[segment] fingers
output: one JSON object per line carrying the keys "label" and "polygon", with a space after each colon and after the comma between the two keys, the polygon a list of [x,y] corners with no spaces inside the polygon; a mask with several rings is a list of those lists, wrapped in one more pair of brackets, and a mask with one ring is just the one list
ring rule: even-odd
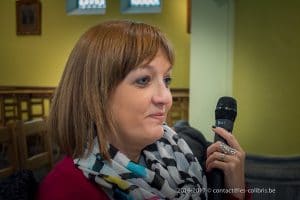
{"label": "fingers", "polygon": [[216,142],[210,145],[207,149],[207,157],[209,157],[212,153],[217,152],[225,153],[226,154],[230,155],[234,155],[242,158],[244,154],[244,152],[240,147],[240,150],[238,150],[227,145],[219,141],[217,142]]}
{"label": "fingers", "polygon": [[239,165],[244,162],[245,157],[245,153],[234,136],[230,133],[224,129],[220,127],[213,128],[213,130],[216,134],[218,134],[222,137],[227,141],[228,145],[223,143],[219,141],[214,143],[207,148],[207,159],[206,163],[207,169],[216,168],[223,170],[228,170],[234,168],[235,165]]}
{"label": "fingers", "polygon": [[[221,161],[219,158],[220,158],[220,154],[226,154],[224,162],[236,161],[237,163],[240,162],[244,162],[245,158],[245,152],[242,150],[239,151],[233,148],[232,148],[225,144],[220,142],[216,142],[209,146],[207,150],[207,162],[206,160],[207,166],[208,166],[210,162],[213,162],[214,160]],[[224,145],[227,147],[224,147],[226,150],[222,149],[222,146]],[[230,150],[227,150],[228,148]]]}
{"label": "fingers", "polygon": [[219,148],[220,146],[221,151],[225,154],[231,155],[235,155],[237,152],[237,150],[233,148],[231,148],[231,147],[227,145],[222,142],[221,141]]}
{"label": "fingers", "polygon": [[234,155],[228,155],[223,153],[217,152],[215,152],[209,156],[206,161],[206,165],[207,171],[209,171],[214,168],[220,169],[220,170],[224,171],[224,173],[232,171],[234,171],[239,164],[241,160]]}
{"label": "fingers", "polygon": [[241,157],[241,158],[245,157],[245,153],[234,136],[230,133],[224,129],[219,127],[218,127],[211,129],[216,132],[215,133],[220,135],[222,137],[227,141],[228,145],[224,146],[221,142],[218,142],[214,143],[208,147],[207,152],[207,157],[211,154],[216,151],[222,152],[227,154],[231,154],[236,152],[237,156]]}
{"label": "fingers", "polygon": [[233,135],[229,132],[223,128],[219,127],[215,127],[217,128],[212,128],[213,131],[220,136],[226,140],[229,145],[230,146],[238,150],[241,150],[241,148],[238,142],[234,136],[235,135]]}

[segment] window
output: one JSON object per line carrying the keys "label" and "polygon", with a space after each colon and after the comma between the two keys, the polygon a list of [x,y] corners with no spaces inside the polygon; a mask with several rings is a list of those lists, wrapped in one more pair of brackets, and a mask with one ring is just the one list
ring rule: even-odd
{"label": "window", "polygon": [[69,16],[70,15],[83,15],[88,14],[86,15],[99,14],[105,14],[106,6],[106,1],[104,0],[67,0],[66,6],[66,10]]}
{"label": "window", "polygon": [[160,13],[161,11],[162,4],[162,0],[120,0],[121,2],[121,12],[124,13]]}
{"label": "window", "polygon": [[131,6],[140,7],[147,6],[145,7],[156,6],[160,6],[160,1],[158,0],[130,0],[130,2]]}

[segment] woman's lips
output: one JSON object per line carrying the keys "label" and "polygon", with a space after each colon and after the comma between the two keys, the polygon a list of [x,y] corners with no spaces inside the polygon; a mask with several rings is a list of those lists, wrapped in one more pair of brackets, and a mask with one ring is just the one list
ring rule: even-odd
{"label": "woman's lips", "polygon": [[149,115],[149,117],[160,121],[160,122],[164,122],[165,120],[165,114],[161,112],[157,113],[154,113]]}

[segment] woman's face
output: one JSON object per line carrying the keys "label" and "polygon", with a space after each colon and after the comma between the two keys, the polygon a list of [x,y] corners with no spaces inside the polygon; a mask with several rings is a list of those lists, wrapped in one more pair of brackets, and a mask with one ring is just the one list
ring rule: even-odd
{"label": "woman's face", "polygon": [[141,149],[162,137],[163,131],[162,125],[166,118],[167,113],[172,104],[172,98],[169,87],[171,79],[171,72],[172,66],[161,51],[158,52],[154,59],[149,63],[130,72],[125,78],[116,88],[116,89],[112,95],[111,103],[113,115],[118,125],[118,141],[116,145],[117,147],[122,149],[131,148]]}

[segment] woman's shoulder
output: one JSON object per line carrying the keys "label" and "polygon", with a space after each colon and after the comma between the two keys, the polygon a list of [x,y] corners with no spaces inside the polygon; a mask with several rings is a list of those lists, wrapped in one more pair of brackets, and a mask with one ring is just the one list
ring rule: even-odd
{"label": "woman's shoulder", "polygon": [[75,166],[71,157],[65,156],[64,158],[56,163],[54,167],[47,175],[42,181],[40,184],[40,187],[44,186],[52,186],[57,187],[57,184],[64,183],[68,183],[72,184],[73,182],[71,181],[75,180],[79,180],[78,179],[80,176],[80,172]]}
{"label": "woman's shoulder", "polygon": [[95,184],[91,182],[85,177],[80,169],[76,168],[71,157],[64,157],[61,161],[60,160],[39,185],[38,198],[39,200],[43,200],[58,199],[56,200],[65,199],[74,199],[72,200],[81,199],[108,199],[106,195],[100,187]]}

